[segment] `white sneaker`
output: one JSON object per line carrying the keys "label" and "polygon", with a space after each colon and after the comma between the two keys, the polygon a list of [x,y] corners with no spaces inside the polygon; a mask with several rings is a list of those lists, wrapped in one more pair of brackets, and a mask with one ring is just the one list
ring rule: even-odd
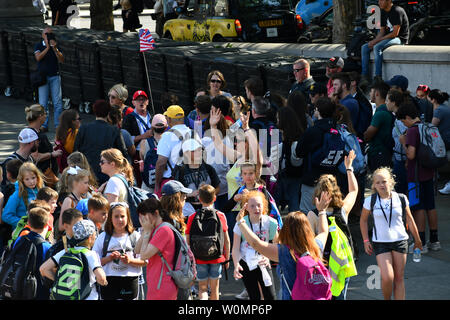
{"label": "white sneaker", "polygon": [[440,193],[445,195],[449,195],[450,193],[450,181],[448,182],[447,182],[443,189],[438,190],[439,192]]}
{"label": "white sneaker", "polygon": [[[423,254],[428,253],[428,248],[427,244],[424,244],[423,246],[423,250],[420,252]],[[408,253],[413,253],[414,251],[414,247],[415,243],[413,243],[409,246]]]}
{"label": "white sneaker", "polygon": [[430,250],[435,251],[439,251],[441,248],[440,242],[438,241],[436,242],[432,242],[434,243],[428,242],[427,241],[427,246]]}
{"label": "white sneaker", "polygon": [[236,295],[235,296],[236,299],[241,300],[248,300],[249,298],[248,294],[245,288],[240,294]]}

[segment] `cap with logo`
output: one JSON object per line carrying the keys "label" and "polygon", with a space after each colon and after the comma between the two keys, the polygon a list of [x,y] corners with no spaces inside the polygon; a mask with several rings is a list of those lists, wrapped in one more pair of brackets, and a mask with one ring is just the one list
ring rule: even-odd
{"label": "cap with logo", "polygon": [[18,138],[19,143],[27,144],[39,139],[39,138],[36,132],[32,129],[28,128],[25,128],[20,131]]}
{"label": "cap with logo", "polygon": [[136,100],[138,97],[143,96],[147,99],[148,99],[148,97],[146,93],[144,92],[146,91],[141,90],[136,91],[133,95],[133,100]]}
{"label": "cap with logo", "polygon": [[164,114],[166,116],[172,119],[179,119],[184,118],[184,110],[178,105],[170,105]]}

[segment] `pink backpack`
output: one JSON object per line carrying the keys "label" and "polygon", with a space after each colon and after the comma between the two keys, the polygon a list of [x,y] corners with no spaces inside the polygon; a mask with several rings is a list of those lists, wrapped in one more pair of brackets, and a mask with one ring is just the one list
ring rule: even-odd
{"label": "pink backpack", "polygon": [[306,252],[300,258],[296,253],[297,262],[296,267],[297,275],[292,289],[291,296],[293,300],[330,300],[332,296],[331,289],[331,277],[329,271],[321,261],[316,261]]}

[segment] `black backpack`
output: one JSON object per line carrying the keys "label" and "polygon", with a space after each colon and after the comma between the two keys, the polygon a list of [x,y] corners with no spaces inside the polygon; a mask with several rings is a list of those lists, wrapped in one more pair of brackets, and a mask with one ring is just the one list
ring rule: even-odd
{"label": "black backpack", "polygon": [[[346,236],[348,240],[351,247],[353,256],[356,257],[355,254],[353,242],[352,237],[349,226],[342,216],[340,208],[334,208],[332,214],[326,216],[329,217],[334,217],[337,225],[343,232]],[[328,237],[325,246],[324,245],[323,258],[328,262],[331,251],[332,238],[331,233],[328,233]],[[316,208],[313,212],[318,216],[318,212]],[[327,218],[328,224],[330,224],[329,220]]]}
{"label": "black backpack", "polygon": [[196,259],[198,259],[207,261],[217,259],[223,254],[224,240],[224,234],[221,222],[218,215],[217,210],[213,209],[203,208],[196,212],[196,214],[192,222],[190,232],[190,247]]}
{"label": "black backpack", "polygon": [[37,265],[37,246],[46,241],[40,237],[38,237],[31,239],[27,236],[23,236],[19,242],[17,242],[15,246],[6,247],[2,257],[0,268],[0,298],[7,300],[31,300],[36,298],[37,288],[38,281],[42,281]]}

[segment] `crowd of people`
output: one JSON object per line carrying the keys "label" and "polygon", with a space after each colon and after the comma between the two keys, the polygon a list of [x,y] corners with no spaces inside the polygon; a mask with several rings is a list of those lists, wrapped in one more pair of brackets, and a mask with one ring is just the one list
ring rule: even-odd
{"label": "crowd of people", "polygon": [[[146,90],[138,90],[131,95],[132,106],[127,105],[129,92],[123,84],[114,85],[108,92],[109,101],[99,100],[93,104],[94,121],[82,124],[77,110],[55,111],[55,142],[48,140],[48,108],[46,104],[34,104],[25,108],[26,126],[18,135],[19,148],[4,160],[1,167],[1,249],[4,253],[0,281],[12,254],[35,244],[37,255],[35,269],[37,288],[31,299],[84,299],[88,300],[175,299],[219,299],[221,273],[233,264],[234,279],[242,279],[242,291],[237,298],[255,300],[294,299],[299,296],[298,271],[306,256],[329,272],[327,299],[345,299],[350,279],[357,274],[355,264],[360,254],[349,227],[349,221],[359,221],[365,254],[374,255],[381,271],[383,298],[405,299],[404,272],[407,254],[415,251],[440,250],[434,188],[437,170],[421,160],[421,137],[424,124],[434,125],[448,150],[450,143],[448,94],[424,85],[419,86],[414,97],[407,90],[409,80],[400,74],[385,82],[378,78],[372,83],[368,96],[359,88],[360,74],[343,72],[344,60],[333,56],[327,66],[328,83],[316,83],[311,75],[309,61],[301,58],[293,63],[295,82],[287,95],[265,91],[262,79],[251,77],[244,82],[246,96],[235,96],[226,91],[226,80],[219,70],[210,71],[204,88],[196,90],[193,110],[178,104],[176,96],[169,94],[162,107],[164,114],[151,114]],[[196,280],[189,289],[177,286],[169,271],[180,250],[180,233],[195,258]],[[46,29],[42,47],[36,47],[37,60],[51,51],[53,61],[64,57],[47,37],[52,29]],[[66,271],[76,267],[80,270],[77,285],[68,282]],[[137,203],[129,190],[136,190],[147,196]],[[371,196],[364,197],[365,185],[371,187]],[[275,291],[275,276],[279,279],[281,290]],[[424,237],[428,220],[429,241]],[[447,186],[440,192],[450,193]]]}

